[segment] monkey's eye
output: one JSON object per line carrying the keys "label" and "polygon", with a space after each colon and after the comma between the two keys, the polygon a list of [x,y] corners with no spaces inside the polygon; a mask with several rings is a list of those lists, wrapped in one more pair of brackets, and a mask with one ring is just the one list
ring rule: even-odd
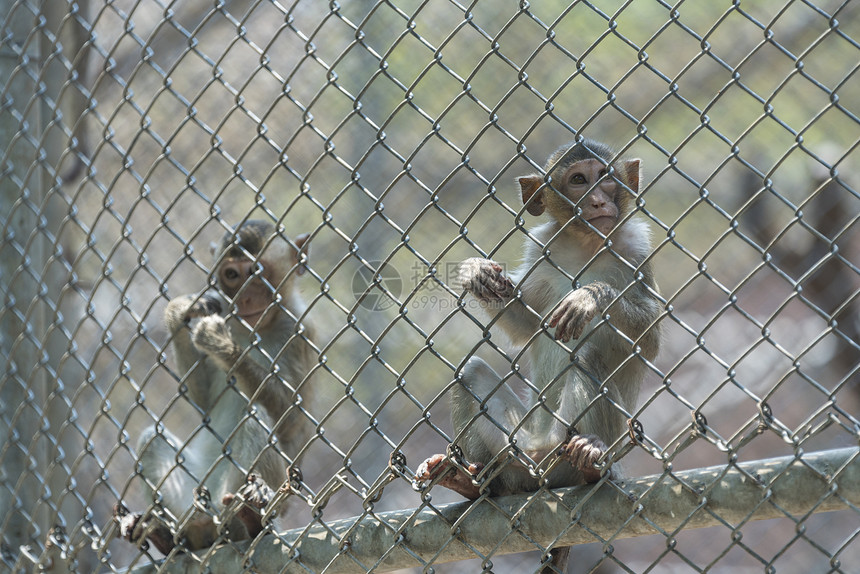
{"label": "monkey's eye", "polygon": [[583,174],[579,173],[574,173],[571,177],[569,181],[571,185],[583,185],[587,183],[587,180]]}
{"label": "monkey's eye", "polygon": [[608,173],[606,169],[601,169],[598,174],[598,178],[604,178],[607,174]]}
{"label": "monkey's eye", "polygon": [[238,279],[239,275],[238,271],[232,268],[229,268],[224,271],[223,276],[225,280],[232,282]]}

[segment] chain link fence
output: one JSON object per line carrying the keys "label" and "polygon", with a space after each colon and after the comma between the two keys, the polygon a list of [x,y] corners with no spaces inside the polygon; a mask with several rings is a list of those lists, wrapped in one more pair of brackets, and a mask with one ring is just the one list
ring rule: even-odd
{"label": "chain link fence", "polygon": [[[112,0],[1,0],[0,5],[0,291],[0,349],[4,371],[0,385],[0,561],[3,571],[386,572],[524,572],[539,571],[550,547],[574,544],[570,572],[856,572],[860,567],[860,415],[860,178],[856,175],[860,137],[860,4],[846,0],[765,0],[752,2],[397,0],[331,2]],[[628,157],[641,157],[645,175],[634,209],[652,230],[651,261],[661,292],[662,347],[630,415],[631,434],[604,438],[627,478],[583,486],[467,501],[452,491],[414,480],[420,461],[451,449],[450,400],[464,363],[477,355],[530,390],[529,365],[454,281],[458,261],[483,256],[516,267],[527,231],[538,221],[524,210],[513,178],[537,171],[554,148],[580,136],[606,141]],[[307,271],[296,281],[307,307],[301,322],[313,327],[314,397],[301,407],[313,427],[300,462],[281,452],[289,510],[252,540],[230,540],[227,518],[188,492],[188,511],[164,519],[187,524],[195,506],[216,519],[216,544],[191,553],[180,543],[169,555],[120,538],[114,505],[165,514],[163,497],[145,493],[139,436],[175,436],[173,464],[183,466],[198,435],[215,432],[205,409],[191,400],[162,316],[169,300],[216,285],[209,245],[250,218],[270,222],[290,238],[309,233]],[[224,392],[245,401],[244,421],[259,420],[261,408],[232,384]],[[513,440],[497,458],[517,458]],[[232,462],[229,444],[216,455]]]}

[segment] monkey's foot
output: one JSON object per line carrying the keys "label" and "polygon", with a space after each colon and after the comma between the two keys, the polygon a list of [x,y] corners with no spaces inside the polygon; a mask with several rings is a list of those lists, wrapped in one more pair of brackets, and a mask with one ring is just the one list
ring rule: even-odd
{"label": "monkey's foot", "polygon": [[473,478],[480,472],[484,465],[480,463],[468,463],[466,467],[469,472],[468,474],[455,465],[441,453],[430,457],[420,464],[416,471],[416,479],[420,481],[430,481],[439,478],[437,484],[454,491],[471,500],[477,499],[480,495],[479,488],[473,484]]}
{"label": "monkey's foot", "polygon": [[570,462],[570,464],[582,472],[584,478],[587,483],[597,482],[600,478],[601,472],[595,466],[600,457],[607,451],[607,447],[600,438],[595,435],[574,435],[570,440],[561,447],[559,454]]}
{"label": "monkey's foot", "polygon": [[245,483],[235,494],[231,493],[225,494],[222,498],[222,502],[226,507],[238,499],[242,505],[237,512],[237,516],[246,528],[251,538],[255,538],[264,528],[260,511],[270,503],[274,496],[274,492],[261,477],[255,474],[249,474]]}
{"label": "monkey's foot", "polygon": [[113,514],[114,520],[117,522],[120,536],[132,543],[139,546],[145,551],[150,543],[166,556],[175,546],[172,533],[167,526],[155,520],[144,520],[142,513],[132,513],[122,504],[118,502],[114,505]]}

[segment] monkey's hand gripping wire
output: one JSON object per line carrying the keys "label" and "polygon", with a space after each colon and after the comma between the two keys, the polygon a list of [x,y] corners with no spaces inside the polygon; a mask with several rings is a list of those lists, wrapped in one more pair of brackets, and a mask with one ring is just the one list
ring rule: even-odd
{"label": "monkey's hand gripping wire", "polygon": [[422,492],[436,483],[457,492],[468,499],[474,500],[481,496],[483,480],[477,480],[484,467],[483,463],[470,463],[464,459],[461,449],[453,444],[448,447],[447,455],[437,454],[423,461],[416,471],[413,487],[416,491]]}

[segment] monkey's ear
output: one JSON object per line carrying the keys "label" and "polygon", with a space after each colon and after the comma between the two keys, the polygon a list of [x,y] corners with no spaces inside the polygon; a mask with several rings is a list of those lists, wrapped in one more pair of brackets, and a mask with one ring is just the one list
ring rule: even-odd
{"label": "monkey's ear", "polygon": [[309,257],[310,246],[305,247],[306,244],[310,236],[307,232],[294,237],[293,241],[299,250],[296,254],[296,264],[301,264],[296,271],[299,276],[307,270],[304,264],[306,264]]}
{"label": "monkey's ear", "polygon": [[529,213],[536,216],[540,215],[545,211],[543,190],[540,189],[544,182],[544,177],[534,174],[532,175],[524,176],[517,178],[519,184],[521,189],[522,201]]}
{"label": "monkey's ear", "polygon": [[626,185],[633,191],[638,194],[639,193],[640,177],[640,166],[641,160],[637,158],[624,161],[625,181]]}

